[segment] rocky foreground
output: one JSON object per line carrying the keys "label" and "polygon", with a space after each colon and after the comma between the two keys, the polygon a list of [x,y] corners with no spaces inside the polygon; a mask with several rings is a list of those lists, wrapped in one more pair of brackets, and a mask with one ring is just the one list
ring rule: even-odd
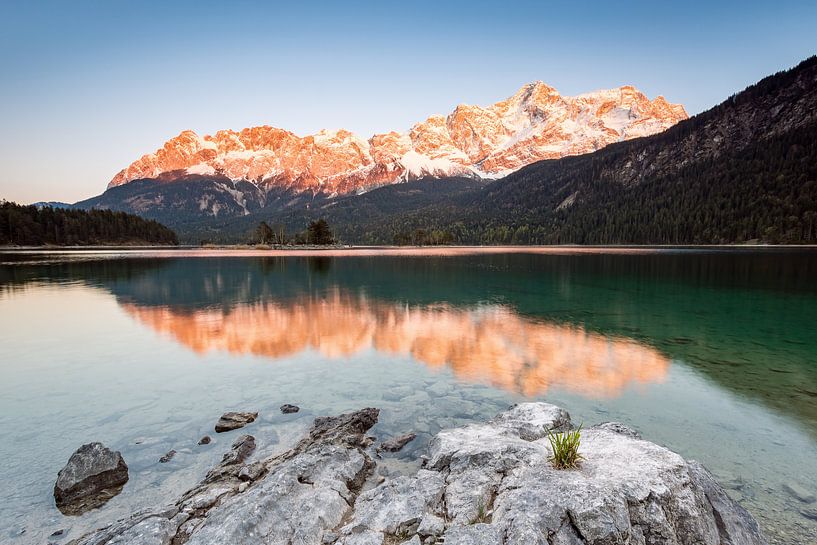
{"label": "rocky foreground", "polygon": [[565,430],[573,427],[566,410],[544,403],[528,403],[515,406],[486,423],[441,431],[431,442],[424,467],[414,475],[378,481],[375,476],[376,460],[368,430],[377,422],[378,410],[370,408],[336,417],[318,418],[307,435],[290,450],[264,460],[249,462],[256,443],[250,435],[241,436],[217,467],[173,505],[137,514],[71,542],[77,545],[129,544],[142,545],[176,544],[387,545],[395,544],[496,545],[663,544],[740,545],[767,544],[752,516],[727,496],[705,468],[657,445],[641,439],[636,432],[620,424],[609,423],[583,430],[580,452],[585,458],[577,470],[557,470],[551,466],[547,430]]}

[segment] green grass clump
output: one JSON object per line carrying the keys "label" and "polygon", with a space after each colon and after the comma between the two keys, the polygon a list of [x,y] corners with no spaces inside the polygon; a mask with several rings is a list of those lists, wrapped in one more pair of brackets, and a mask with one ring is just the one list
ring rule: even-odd
{"label": "green grass clump", "polygon": [[473,519],[471,519],[470,524],[486,523],[490,521],[490,518],[484,504],[482,500],[480,500],[478,506],[477,513]]}
{"label": "green grass clump", "polygon": [[547,434],[553,453],[549,458],[553,465],[557,469],[570,469],[578,467],[579,462],[584,459],[578,451],[580,445],[582,425],[576,430],[559,433],[553,433],[548,429]]}

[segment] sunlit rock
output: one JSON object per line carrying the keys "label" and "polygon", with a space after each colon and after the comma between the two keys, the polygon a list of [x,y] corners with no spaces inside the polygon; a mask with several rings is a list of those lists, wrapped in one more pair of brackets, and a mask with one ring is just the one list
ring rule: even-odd
{"label": "sunlit rock", "polygon": [[427,176],[465,176],[494,178],[511,172],[532,162],[594,151],[610,143],[660,132],[688,117],[682,105],[668,103],[661,95],[652,101],[631,85],[567,97],[540,81],[524,86],[510,98],[486,107],[460,104],[447,116],[433,115],[402,133],[393,131],[363,139],[345,130],[323,131],[302,137],[283,129],[265,126],[219,131],[212,135],[201,136],[191,130],[184,131],[154,152],[144,155],[117,174],[108,185],[114,187],[145,178],[157,178],[167,181],[190,175],[223,176],[234,181],[245,180],[267,189],[276,188],[330,194],[347,194],[395,182]]}

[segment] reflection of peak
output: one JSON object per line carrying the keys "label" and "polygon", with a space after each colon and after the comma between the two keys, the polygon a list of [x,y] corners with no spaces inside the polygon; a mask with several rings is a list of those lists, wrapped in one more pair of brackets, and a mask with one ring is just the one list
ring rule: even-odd
{"label": "reflection of peak", "polygon": [[240,306],[228,311],[214,309],[181,313],[166,307],[142,307],[131,304],[122,304],[126,311],[143,323],[199,353],[218,351],[276,358],[292,355],[308,349],[315,350],[330,358],[350,356],[369,347],[386,354],[410,355],[416,360],[432,367],[447,366],[461,379],[488,382],[497,387],[531,396],[543,394],[554,384],[574,391],[596,395],[617,395],[631,383],[662,381],[669,367],[668,359],[654,349],[626,339],[611,338],[588,332],[581,328],[531,321],[504,307],[481,307],[477,310],[457,309],[448,306],[412,308],[348,297],[336,293],[324,299],[309,298],[283,304],[263,303]]}

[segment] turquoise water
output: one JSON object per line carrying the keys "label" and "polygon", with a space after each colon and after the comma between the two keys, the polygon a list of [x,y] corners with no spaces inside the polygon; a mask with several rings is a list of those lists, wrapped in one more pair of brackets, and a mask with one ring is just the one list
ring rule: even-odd
{"label": "turquoise water", "polygon": [[[239,432],[247,431],[259,438],[259,457],[287,448],[317,416],[371,405],[384,409],[374,432],[379,438],[415,430],[419,439],[383,462],[390,472],[412,471],[429,438],[439,429],[489,417],[513,402],[535,399],[564,405],[577,422],[623,421],[639,429],[644,436],[704,463],[756,517],[774,543],[812,543],[817,524],[800,512],[816,508],[788,494],[783,485],[794,483],[817,494],[817,251],[805,249],[704,251],[540,250],[442,250],[396,255],[377,251],[279,256],[269,252],[105,252],[0,254],[0,448],[0,475],[5,501],[0,504],[0,536],[12,543],[44,543],[56,529],[67,529],[64,541],[136,509],[168,501],[201,478]],[[80,444],[96,439],[123,452],[132,477],[121,494],[101,508],[79,517],[64,517],[54,507],[51,492],[57,472]],[[215,436],[211,428],[222,411],[260,410],[260,420],[244,430]],[[298,415],[282,415],[277,407],[292,402],[303,407]],[[169,464],[158,464],[159,457],[172,448],[180,452]],[[204,433],[216,440],[205,448],[195,444]]]}

